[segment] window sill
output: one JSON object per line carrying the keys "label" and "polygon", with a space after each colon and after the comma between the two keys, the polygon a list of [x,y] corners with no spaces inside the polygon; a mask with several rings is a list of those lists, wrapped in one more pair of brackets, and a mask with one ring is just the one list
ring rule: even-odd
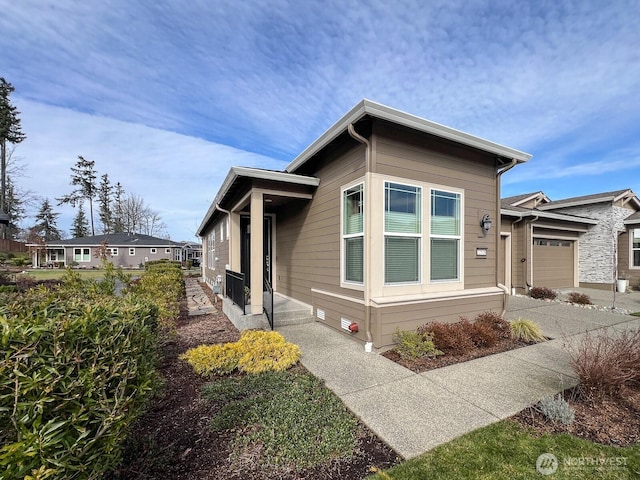
{"label": "window sill", "polygon": [[497,295],[497,294],[504,295],[504,291],[497,287],[482,288],[441,292],[435,292],[416,294],[402,295],[398,295],[370,298],[374,304],[381,306],[403,303],[419,303],[433,301],[438,301],[450,299],[479,297]]}

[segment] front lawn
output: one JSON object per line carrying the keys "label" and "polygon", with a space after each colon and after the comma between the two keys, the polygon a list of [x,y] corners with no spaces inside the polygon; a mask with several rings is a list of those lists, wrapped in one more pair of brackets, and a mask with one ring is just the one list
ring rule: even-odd
{"label": "front lawn", "polygon": [[[536,469],[536,463],[540,455],[546,453],[554,455],[558,462],[556,471],[548,477],[554,480],[569,479],[632,479],[640,476],[640,445],[623,448],[601,445],[566,434],[545,434],[540,436],[513,421],[507,420],[476,430],[431,451],[369,478],[403,480],[437,479],[441,480],[478,479],[502,480],[544,478]],[[553,468],[553,462],[540,463],[541,468]]]}

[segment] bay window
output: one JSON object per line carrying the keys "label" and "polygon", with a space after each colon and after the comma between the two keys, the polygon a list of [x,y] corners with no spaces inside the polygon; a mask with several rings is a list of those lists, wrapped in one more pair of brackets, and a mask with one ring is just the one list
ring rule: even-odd
{"label": "bay window", "polygon": [[385,182],[384,193],[384,284],[415,283],[420,281],[421,241],[422,237],[421,191],[420,187],[390,182]]}
{"label": "bay window", "polygon": [[363,284],[364,262],[364,189],[363,184],[359,184],[343,191],[342,198],[342,226],[343,248],[343,274],[345,283],[346,282]]}

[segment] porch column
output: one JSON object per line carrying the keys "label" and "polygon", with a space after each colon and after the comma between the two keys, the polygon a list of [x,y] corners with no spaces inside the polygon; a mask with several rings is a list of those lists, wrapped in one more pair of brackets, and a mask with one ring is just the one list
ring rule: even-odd
{"label": "porch column", "polygon": [[264,217],[263,200],[263,192],[251,192],[250,215],[250,224],[251,230],[250,243],[251,255],[250,264],[251,280],[250,284],[251,294],[251,314],[263,314],[263,279],[264,275],[263,228]]}
{"label": "porch column", "polygon": [[229,237],[230,245],[230,254],[229,263],[231,271],[240,272],[241,270],[241,242],[240,219],[240,214],[231,211],[229,222],[230,233]]}

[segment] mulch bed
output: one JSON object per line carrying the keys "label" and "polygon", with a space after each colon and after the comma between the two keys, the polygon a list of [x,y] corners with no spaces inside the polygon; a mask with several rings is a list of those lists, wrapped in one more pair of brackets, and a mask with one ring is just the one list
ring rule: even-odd
{"label": "mulch bed", "polygon": [[534,407],[530,407],[513,416],[511,420],[531,429],[535,435],[558,433],[568,433],[597,443],[614,446],[630,446],[640,441],[640,386],[629,388],[616,397],[607,397],[597,400],[590,399],[580,391],[580,387],[569,389],[562,393],[564,397],[575,411],[574,421],[569,425],[565,425],[559,422],[553,422],[548,419]]}
{"label": "mulch bed", "polygon": [[[400,462],[401,458],[365,426],[360,424],[359,441],[356,453],[351,459],[333,461],[324,467],[296,473],[290,472],[265,472],[248,465],[240,466],[229,461],[230,446],[234,433],[228,431],[215,433],[209,427],[209,423],[215,412],[215,407],[201,397],[200,392],[203,385],[211,381],[195,374],[189,365],[177,357],[187,350],[202,344],[221,343],[236,341],[239,337],[239,332],[222,312],[188,318],[185,303],[177,328],[177,335],[163,347],[161,364],[159,369],[163,379],[163,389],[151,403],[147,413],[136,423],[125,448],[123,465],[111,476],[116,480],[150,479],[173,480],[240,479],[245,480],[278,478],[284,480],[321,478],[325,479],[360,480],[371,474],[371,466],[386,469]],[[204,291],[215,301],[213,294],[205,286]]]}
{"label": "mulch bed", "polygon": [[400,355],[393,349],[383,352],[382,355],[391,360],[417,373],[421,373],[426,371],[460,363],[490,355],[507,351],[531,345],[532,344],[508,338],[500,341],[492,347],[476,348],[463,355],[453,355],[447,354],[431,358],[422,357],[414,359],[402,359]]}

